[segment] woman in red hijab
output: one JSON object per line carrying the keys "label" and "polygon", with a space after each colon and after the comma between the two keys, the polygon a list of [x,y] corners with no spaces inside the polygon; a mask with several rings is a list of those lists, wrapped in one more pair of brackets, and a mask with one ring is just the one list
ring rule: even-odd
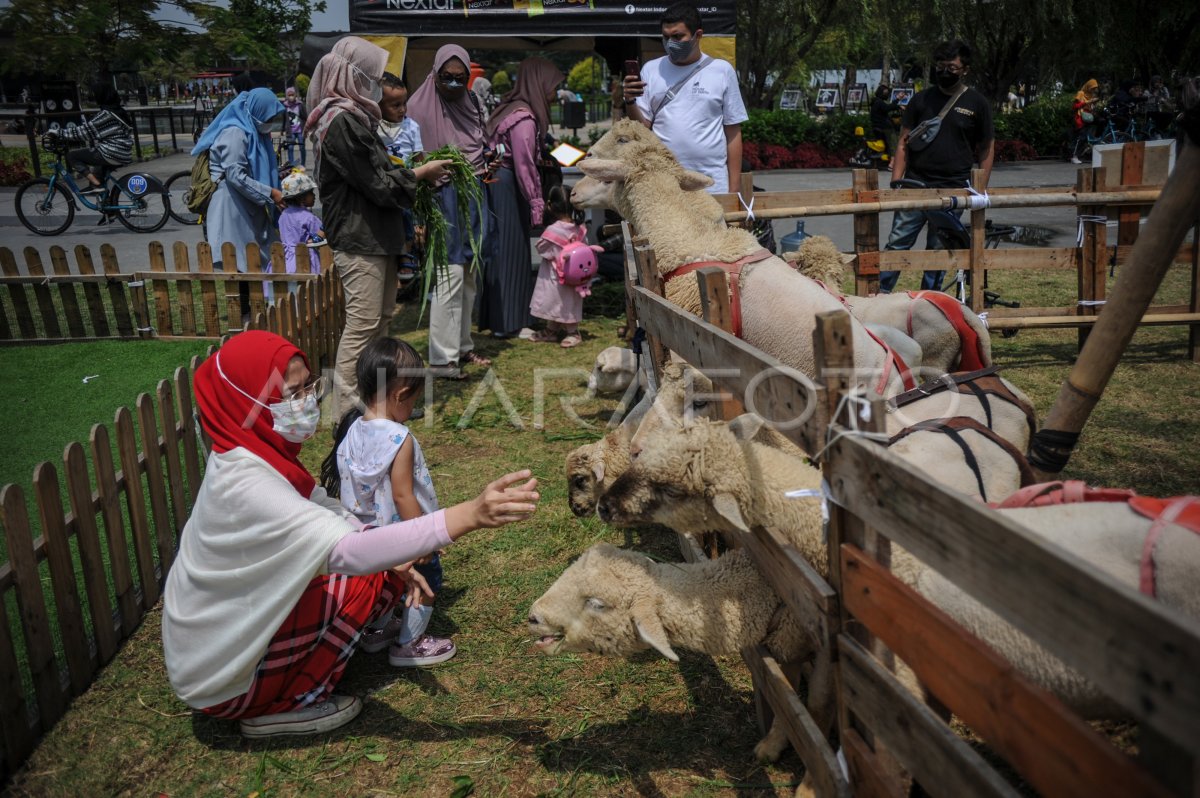
{"label": "woman in red hijab", "polygon": [[543,224],[544,200],[538,164],[550,118],[550,105],[563,78],[562,72],[545,58],[531,57],[520,62],[514,89],[507,94],[493,112],[487,125],[489,147],[504,152],[495,181],[488,185],[488,205],[496,215],[496,228],[491,245],[491,254],[481,290],[479,329],[490,329],[495,337],[512,338],[532,322],[530,304],[534,289],[536,271],[532,269],[529,242],[532,228]]}
{"label": "woman in red hijab", "polygon": [[302,443],[316,431],[322,380],[313,379],[306,356],[284,338],[262,331],[249,331],[235,336],[196,371],[195,392],[203,428],[213,443],[203,481],[166,584],[162,628],[166,666],[172,687],[186,704],[216,717],[239,719],[243,736],[258,737],[325,732],[351,721],[361,709],[359,698],[332,693],[365,628],[417,591],[421,580],[406,565],[477,528],[492,528],[530,517],[539,497],[529,471],[513,472],[491,483],[477,499],[411,521],[365,529],[319,486],[298,458]]}

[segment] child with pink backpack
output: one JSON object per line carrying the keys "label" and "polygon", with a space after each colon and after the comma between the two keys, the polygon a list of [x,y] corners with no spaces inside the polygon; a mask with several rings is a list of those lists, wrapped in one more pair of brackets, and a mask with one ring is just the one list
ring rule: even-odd
{"label": "child with pink backpack", "polygon": [[546,320],[546,328],[535,333],[530,339],[535,342],[559,343],[562,348],[571,348],[582,342],[578,327],[582,317],[582,301],[590,292],[590,284],[597,271],[596,252],[602,249],[585,243],[586,229],[582,224],[582,213],[571,206],[567,189],[559,184],[550,190],[546,206],[547,212],[557,220],[547,227],[536,244],[541,260],[530,307],[531,315]]}

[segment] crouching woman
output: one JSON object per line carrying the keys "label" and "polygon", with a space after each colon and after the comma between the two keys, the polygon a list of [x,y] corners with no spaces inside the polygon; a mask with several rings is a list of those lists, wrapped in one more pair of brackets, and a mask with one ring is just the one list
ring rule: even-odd
{"label": "crouching woman", "polygon": [[489,484],[478,498],[407,522],[365,529],[319,486],[299,459],[302,442],[316,430],[320,380],[313,380],[305,354],[281,337],[257,330],[236,335],[196,371],[195,392],[203,428],[214,443],[202,484],[166,583],[162,629],[165,660],[171,686],[186,704],[212,716],[240,720],[241,734],[250,737],[326,732],[352,720],[362,708],[358,698],[333,694],[364,630],[427,587],[409,564],[477,528],[493,528],[530,517],[539,497],[529,471],[513,472]]}

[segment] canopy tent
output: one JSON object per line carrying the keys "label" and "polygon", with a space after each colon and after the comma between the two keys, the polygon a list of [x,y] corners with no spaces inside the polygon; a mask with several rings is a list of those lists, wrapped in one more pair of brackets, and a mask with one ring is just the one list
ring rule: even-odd
{"label": "canopy tent", "polygon": [[[429,72],[435,51],[444,44],[455,43],[469,50],[503,50],[520,51],[559,50],[598,53],[618,75],[623,59],[644,60],[662,55],[659,18],[668,4],[619,0],[350,0],[350,33],[368,39],[391,52],[388,70],[398,74],[405,67],[410,87],[419,84]],[[734,62],[735,0],[712,0],[709,4],[697,6],[704,21],[702,47],[707,54]],[[344,33],[316,33],[306,36],[301,52],[300,71],[311,75],[316,63]]]}

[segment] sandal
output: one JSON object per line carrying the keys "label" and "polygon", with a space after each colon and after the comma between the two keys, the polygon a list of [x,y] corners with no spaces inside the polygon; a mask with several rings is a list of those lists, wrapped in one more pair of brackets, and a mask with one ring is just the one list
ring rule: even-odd
{"label": "sandal", "polygon": [[555,343],[559,341],[559,334],[557,330],[543,329],[535,332],[528,340],[537,343]]}
{"label": "sandal", "polygon": [[455,363],[440,365],[434,365],[430,367],[431,373],[438,378],[457,381],[467,380],[467,375]]}
{"label": "sandal", "polygon": [[483,368],[491,366],[492,362],[490,359],[480,355],[473,350],[471,350],[463,355],[463,360],[467,363]]}
{"label": "sandal", "polygon": [[567,333],[560,343],[561,348],[572,348],[580,344],[582,341],[581,335],[577,332]]}

